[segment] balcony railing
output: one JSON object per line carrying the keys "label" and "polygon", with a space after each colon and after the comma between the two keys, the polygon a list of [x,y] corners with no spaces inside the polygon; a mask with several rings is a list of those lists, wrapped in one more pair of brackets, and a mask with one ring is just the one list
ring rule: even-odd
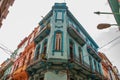
{"label": "balcony railing", "polygon": [[40,30],[34,39],[35,42],[37,43],[44,39],[44,36],[45,38],[48,34],[49,36],[51,25],[50,27],[50,23],[48,24]]}
{"label": "balcony railing", "polygon": [[30,60],[27,64],[28,64],[28,67],[37,63],[41,61],[43,61],[47,60],[46,57],[47,56],[43,53],[39,54],[41,55],[37,55],[40,56],[36,59],[34,59],[34,58]]}
{"label": "balcony railing", "polygon": [[89,45],[87,45],[87,50],[96,60],[101,61],[101,58],[99,57],[97,52]]}
{"label": "balcony railing", "polygon": [[81,35],[83,34],[81,34],[72,26],[70,24],[67,30],[71,37],[73,37],[79,44],[83,46],[85,43],[86,42],[83,36]]}
{"label": "balcony railing", "polygon": [[90,65],[85,61],[83,59],[83,63],[82,63],[86,68],[90,69]]}
{"label": "balcony railing", "polygon": [[81,59],[80,61],[80,58],[74,57],[71,59],[69,59],[69,61],[77,63],[79,65],[83,66],[85,68],[90,70],[91,68],[89,64],[85,61]]}

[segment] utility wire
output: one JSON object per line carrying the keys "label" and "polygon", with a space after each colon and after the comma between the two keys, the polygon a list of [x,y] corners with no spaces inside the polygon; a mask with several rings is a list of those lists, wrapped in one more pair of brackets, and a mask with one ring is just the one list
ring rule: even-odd
{"label": "utility wire", "polygon": [[104,45],[98,49],[101,49],[110,44],[114,41],[115,41],[120,38],[120,36],[117,37]]}
{"label": "utility wire", "polygon": [[2,47],[3,45],[2,49],[4,47],[5,50],[11,53],[12,53],[14,52],[7,47],[1,43],[0,44]]}
{"label": "utility wire", "polygon": [[6,54],[11,55],[11,53],[7,51],[7,50],[0,46],[0,50],[1,48]]}

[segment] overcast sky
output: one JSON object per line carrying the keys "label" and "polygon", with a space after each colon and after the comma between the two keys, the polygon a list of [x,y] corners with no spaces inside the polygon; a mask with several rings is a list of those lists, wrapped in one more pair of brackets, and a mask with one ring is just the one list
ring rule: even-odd
{"label": "overcast sky", "polygon": [[[42,18],[41,16],[45,16],[51,9],[55,2],[62,2],[66,1],[68,8],[90,35],[97,43],[99,46],[100,47],[101,47],[108,43],[117,37],[120,36],[120,32],[119,32],[117,27],[115,27],[115,26],[105,30],[99,30],[96,28],[97,24],[102,23],[111,23],[115,24],[116,23],[114,19],[113,15],[97,15],[93,13],[96,11],[111,12],[110,6],[109,5],[107,1],[109,0],[106,0],[68,0],[15,0],[15,1],[12,7],[9,8],[9,13],[6,19],[6,20],[3,21],[3,24],[0,30],[0,44],[3,44],[13,51],[17,48],[17,46],[21,41],[22,40],[32,32]],[[119,52],[120,46],[120,39],[117,39],[110,44],[98,50],[106,54],[107,58],[108,57],[114,66],[115,64],[120,71],[120,51]],[[10,56],[1,50],[0,51],[0,64]]]}

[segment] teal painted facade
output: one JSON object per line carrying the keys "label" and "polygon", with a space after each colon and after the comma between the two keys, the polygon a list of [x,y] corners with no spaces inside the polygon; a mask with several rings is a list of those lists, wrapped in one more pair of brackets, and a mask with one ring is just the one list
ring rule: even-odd
{"label": "teal painted facade", "polygon": [[11,57],[10,59],[7,59],[6,62],[5,66],[3,68],[4,74],[0,79],[2,80],[6,80],[10,79],[10,75],[12,70],[13,65],[13,61],[11,61]]}
{"label": "teal painted facade", "polygon": [[68,9],[68,8],[66,5],[66,3],[55,3],[55,5],[53,6],[51,11],[40,21],[39,26],[40,24],[40,29],[39,33],[34,40],[37,46],[41,45],[39,46],[41,47],[36,47],[34,58],[34,62],[29,65],[27,69],[28,74],[29,72],[30,78],[28,79],[33,80],[43,80],[44,77],[44,80],[102,80],[102,75],[101,64],[100,62],[101,60],[97,53],[98,46],[95,41],[94,41],[83,27],[76,19]]}

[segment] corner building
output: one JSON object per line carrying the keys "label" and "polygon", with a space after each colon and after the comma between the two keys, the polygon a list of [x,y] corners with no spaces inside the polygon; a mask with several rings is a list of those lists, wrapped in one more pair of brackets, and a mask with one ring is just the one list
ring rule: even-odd
{"label": "corner building", "polygon": [[82,26],[76,19],[68,9],[68,8],[66,5],[66,3],[55,3],[55,4],[52,8],[52,9],[39,23],[40,29],[38,33],[34,39],[34,41],[36,45],[36,47],[34,55],[34,59],[28,66],[26,71],[28,72],[29,76],[29,80],[102,80],[102,73],[100,61],[101,61],[100,57],[98,55],[97,50],[98,46],[95,42],[86,31]]}

